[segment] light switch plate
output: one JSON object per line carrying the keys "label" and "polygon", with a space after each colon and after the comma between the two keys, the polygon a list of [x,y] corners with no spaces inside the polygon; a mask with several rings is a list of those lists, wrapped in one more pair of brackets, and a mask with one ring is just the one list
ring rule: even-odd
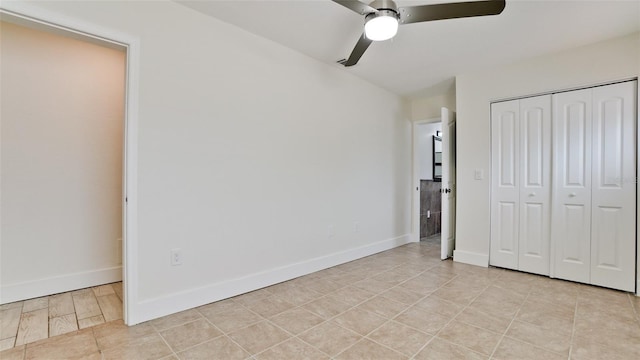
{"label": "light switch plate", "polygon": [[484,177],[484,173],[482,169],[475,169],[474,172],[474,176],[475,180],[482,180]]}

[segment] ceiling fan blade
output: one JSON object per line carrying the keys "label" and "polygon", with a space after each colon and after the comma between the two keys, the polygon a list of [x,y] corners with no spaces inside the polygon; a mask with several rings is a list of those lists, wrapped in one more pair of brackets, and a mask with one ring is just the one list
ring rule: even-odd
{"label": "ceiling fan blade", "polygon": [[349,57],[346,61],[340,63],[346,67],[354,66],[359,60],[363,54],[365,52],[372,42],[373,41],[369,39],[363,34],[358,41],[351,53]]}
{"label": "ceiling fan blade", "polygon": [[368,5],[356,0],[332,0],[332,1],[341,5],[359,14],[363,15],[368,13],[377,12],[377,9],[374,8]]}
{"label": "ceiling fan blade", "polygon": [[492,15],[496,15],[501,13],[505,7],[505,0],[486,0],[484,1],[449,3],[427,5],[404,7],[399,9],[401,18],[399,23],[406,24],[420,22],[432,21],[446,19],[470,17]]}

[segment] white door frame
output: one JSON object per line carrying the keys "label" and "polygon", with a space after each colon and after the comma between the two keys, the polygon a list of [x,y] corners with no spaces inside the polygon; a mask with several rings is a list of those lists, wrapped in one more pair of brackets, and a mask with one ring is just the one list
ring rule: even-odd
{"label": "white door frame", "polygon": [[140,45],[137,37],[81,20],[72,18],[66,15],[46,10],[33,5],[21,2],[3,2],[0,7],[0,13],[23,19],[36,25],[46,31],[57,33],[66,33],[93,42],[126,48],[126,66],[123,163],[123,197],[122,201],[123,215],[122,251],[123,285],[123,316],[125,324],[132,325],[140,322],[136,316],[137,293],[138,285],[137,250],[138,246],[137,231],[137,159],[138,141],[137,137],[138,123],[138,102]]}
{"label": "white door frame", "polygon": [[420,178],[419,180],[420,167],[418,143],[418,130],[417,132],[418,125],[441,122],[441,117],[422,120],[412,122],[412,140],[413,138],[412,155],[413,166],[412,173],[412,213],[412,229],[411,242],[420,242]]}

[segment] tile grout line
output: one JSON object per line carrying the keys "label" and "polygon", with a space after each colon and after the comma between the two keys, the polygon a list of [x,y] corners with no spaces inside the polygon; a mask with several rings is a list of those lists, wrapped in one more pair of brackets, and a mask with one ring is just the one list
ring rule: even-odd
{"label": "tile grout line", "polygon": [[504,331],[499,341],[498,341],[489,357],[489,359],[494,359],[495,354],[497,350],[503,341],[505,339],[506,335],[516,319],[522,308],[529,298],[531,294],[531,290],[529,290],[524,300],[520,305],[520,306],[516,312],[513,316],[509,324],[505,330]]}

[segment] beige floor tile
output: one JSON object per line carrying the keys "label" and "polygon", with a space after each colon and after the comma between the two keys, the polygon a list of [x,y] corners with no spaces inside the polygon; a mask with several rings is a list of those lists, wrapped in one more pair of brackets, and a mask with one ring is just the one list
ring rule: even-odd
{"label": "beige floor tile", "polygon": [[295,335],[303,332],[323,322],[324,319],[302,308],[295,308],[284,312],[272,318],[271,321],[285,330]]}
{"label": "beige floor tile", "polygon": [[112,283],[111,285],[114,291],[122,301],[123,299],[123,284],[122,282],[118,282],[116,283]]}
{"label": "beige floor tile", "polygon": [[49,319],[49,337],[57,336],[78,330],[78,325],[75,313],[65,315]]}
{"label": "beige floor tile", "polygon": [[373,278],[368,278],[355,283],[351,285],[354,287],[378,294],[386,291],[395,286],[395,284]]}
{"label": "beige floor tile", "polygon": [[532,324],[515,320],[511,325],[509,329],[505,335],[547,350],[558,353],[568,355],[571,341],[571,333],[564,331],[561,332],[539,327]]}
{"label": "beige floor tile", "polygon": [[461,306],[465,306],[469,304],[473,300],[483,291],[484,287],[485,286],[475,289],[471,286],[467,287],[458,284],[454,286],[450,286],[450,284],[445,285],[434,292],[431,296],[436,296],[440,298],[457,304]]}
{"label": "beige floor tile", "polygon": [[[13,348],[15,343],[16,337],[10,337],[12,338],[8,338],[1,340],[0,341],[0,351],[7,350]],[[1,360],[1,356],[0,358]]]}
{"label": "beige floor tile", "polygon": [[467,308],[455,317],[457,322],[458,321],[479,327],[485,329],[498,333],[503,333],[506,331],[512,320],[511,319],[495,317],[473,309]]}
{"label": "beige floor tile", "polygon": [[511,360],[515,359],[522,360],[566,360],[568,356],[554,353],[517,340],[505,337],[501,341],[491,359],[502,360]]}
{"label": "beige floor tile", "polygon": [[17,335],[19,325],[22,311],[21,312],[21,307],[13,307],[15,308],[10,308],[0,311],[0,339],[15,338]]}
{"label": "beige floor tile", "polygon": [[95,296],[97,297],[102,296],[113,294],[115,294],[115,292],[111,284],[105,284],[107,285],[96,286],[98,287],[93,287],[92,290],[93,291]]}
{"label": "beige floor tile", "polygon": [[422,295],[426,295],[430,294],[438,289],[449,281],[450,279],[442,277],[432,273],[423,273],[399,285],[401,287],[411,291]]}
{"label": "beige floor tile", "polygon": [[414,306],[397,316],[394,320],[414,328],[433,335],[443,328],[454,316],[448,316],[436,313],[431,313],[426,311],[422,308]]}
{"label": "beige floor tile", "polygon": [[229,334],[229,337],[237,343],[243,348],[252,354],[256,354],[265,350],[289,338],[290,336],[282,330],[267,321],[264,321],[236,331]]}
{"label": "beige floor tile", "polygon": [[172,354],[172,351],[159,334],[152,334],[123,344],[123,345],[105,350],[102,352],[103,356],[103,360],[141,359],[158,359]]}
{"label": "beige floor tile", "polygon": [[240,308],[244,308],[239,304],[230,299],[225,300],[219,301],[198,307],[196,310],[200,312],[205,317],[213,315],[219,313],[227,311],[231,311]]}
{"label": "beige floor tile", "polygon": [[243,305],[248,305],[256,301],[263,300],[273,295],[272,292],[265,289],[260,289],[255,291],[254,291],[234,297],[233,300]]}
{"label": "beige floor tile", "polygon": [[14,302],[0,305],[0,311],[17,308],[21,308],[22,309],[24,302],[25,301],[16,301],[18,302]]}
{"label": "beige floor tile", "polygon": [[35,310],[46,309],[49,305],[49,299],[47,296],[43,297],[28,300],[24,301],[23,307],[22,310],[23,313],[35,311]]}
{"label": "beige floor tile", "polygon": [[596,327],[575,328],[574,338],[581,338],[584,340],[600,344],[610,348],[615,348],[627,352],[637,353],[640,357],[640,332],[636,329],[629,331],[615,331],[611,329]]}
{"label": "beige floor tile", "polygon": [[320,279],[306,285],[306,287],[318,293],[323,294],[327,294],[331,292],[335,291],[345,286],[344,284],[326,279]]}
{"label": "beige floor tile", "polygon": [[477,352],[487,355],[491,354],[503,335],[470,325],[454,320],[443,329],[437,336],[452,343],[465,347]]}
{"label": "beige floor tile", "polygon": [[432,312],[440,314],[447,316],[452,317],[459,313],[463,308],[462,306],[441,298],[433,295],[427,297],[415,304],[415,306],[424,310],[428,312]]}
{"label": "beige floor tile", "polygon": [[300,335],[299,338],[314,347],[331,356],[334,356],[351,346],[363,337],[353,332],[343,328],[332,322],[327,322],[315,327]]}
{"label": "beige floor tile", "polygon": [[77,319],[83,319],[99,315],[101,315],[101,311],[96,298],[92,290],[90,289],[83,289],[83,290],[72,292],[72,297],[76,313]]}
{"label": "beige floor tile", "polygon": [[168,345],[172,348],[174,352],[178,352],[207,341],[219,336],[223,334],[205,319],[201,318],[192,322],[170,328],[159,333],[164,338]]}
{"label": "beige floor tile", "polygon": [[181,360],[241,360],[250,357],[250,354],[244,350],[226,336],[220,336],[204,343],[190,348],[177,354]]}
{"label": "beige floor tile", "polygon": [[266,318],[276,315],[294,307],[294,305],[276,296],[272,296],[267,298],[253,302],[247,305],[246,306],[252,311]]}
{"label": "beige floor tile", "polygon": [[150,321],[150,324],[154,327],[159,331],[164,330],[169,328],[187,323],[204,317],[197,311],[192,309],[170,315]]}
{"label": "beige floor tile", "polygon": [[118,296],[114,293],[102,296],[98,296],[97,299],[99,305],[103,316],[106,322],[122,319],[123,317],[123,306],[122,302]]}
{"label": "beige floor tile", "polygon": [[347,286],[336,291],[328,295],[329,298],[335,299],[346,304],[350,306],[354,306],[363,302],[375,296],[375,294],[371,292],[351,286]]}
{"label": "beige floor tile", "polygon": [[380,294],[380,296],[402,303],[407,305],[411,305],[417,302],[426,296],[399,286],[398,286]]}
{"label": "beige floor tile", "polygon": [[316,314],[325,319],[331,318],[349,309],[351,306],[345,303],[333,298],[329,297],[324,297],[317,300],[310,302],[302,307]]}
{"label": "beige floor tile", "polygon": [[415,360],[484,360],[490,358],[486,355],[480,354],[468,349],[437,338],[434,338],[424,349],[415,356]]}
{"label": "beige floor tile", "polygon": [[297,339],[292,338],[265,351],[255,356],[256,360],[271,360],[294,359],[321,360],[329,360],[329,357],[313,347]]}
{"label": "beige floor tile", "polygon": [[98,316],[93,316],[88,318],[77,320],[78,322],[79,329],[83,329],[105,323],[105,319],[104,319],[103,315],[96,315]]}
{"label": "beige floor tile", "polygon": [[0,352],[0,359],[5,360],[23,360],[24,358],[25,351],[26,347],[25,345],[20,345],[22,346],[15,347],[7,350],[1,351]]}
{"label": "beige floor tile", "polygon": [[412,356],[418,352],[432,337],[432,336],[409,327],[400,323],[393,321],[391,321],[386,323],[372,333],[368,335],[368,338],[380,344],[384,345],[408,356]]}
{"label": "beige floor tile", "polygon": [[408,359],[408,357],[395,351],[373,342],[367,339],[363,339],[337,356],[335,359],[354,360],[358,359],[365,360],[373,360],[377,359],[382,360],[397,360]]}
{"label": "beige floor tile", "polygon": [[279,292],[274,293],[275,296],[293,305],[298,306],[302,305],[318,298],[323,295],[311,289],[304,287],[297,286],[292,288]]}
{"label": "beige floor tile", "polygon": [[27,345],[25,355],[25,359],[72,359],[90,355],[98,352],[95,340],[91,331],[83,331],[70,334],[54,337],[32,345]]}
{"label": "beige floor tile", "polygon": [[380,296],[378,296],[365,302],[358,306],[358,308],[374,313],[385,318],[390,319],[394,317],[400,313],[408,308],[408,305]]}
{"label": "beige floor tile", "polygon": [[71,293],[67,292],[68,293],[57,294],[59,295],[53,295],[49,297],[49,318],[53,318],[71,314],[75,313],[75,310],[72,298]]}
{"label": "beige floor tile", "polygon": [[388,320],[371,312],[363,310],[359,308],[354,308],[334,318],[333,321],[340,326],[353,331],[362,335],[366,335],[387,321]]}
{"label": "beige floor tile", "polygon": [[48,308],[42,309],[24,313],[22,313],[19,326],[15,345],[19,345],[31,343],[48,337]]}
{"label": "beige floor tile", "polygon": [[585,339],[578,336],[574,338],[573,344],[571,350],[571,359],[580,360],[599,360],[603,359],[610,360],[623,360],[636,359],[640,357],[640,352],[628,349],[617,347],[609,347],[589,339]]}
{"label": "beige floor tile", "polygon": [[265,319],[243,307],[228,311],[211,314],[205,317],[217,327],[226,333],[234,331],[262,321]]}
{"label": "beige floor tile", "polygon": [[121,347],[127,344],[156,333],[156,331],[152,325],[147,322],[133,326],[128,326],[121,320],[111,322],[96,326],[88,330],[93,332],[100,350],[110,349],[112,348]]}

